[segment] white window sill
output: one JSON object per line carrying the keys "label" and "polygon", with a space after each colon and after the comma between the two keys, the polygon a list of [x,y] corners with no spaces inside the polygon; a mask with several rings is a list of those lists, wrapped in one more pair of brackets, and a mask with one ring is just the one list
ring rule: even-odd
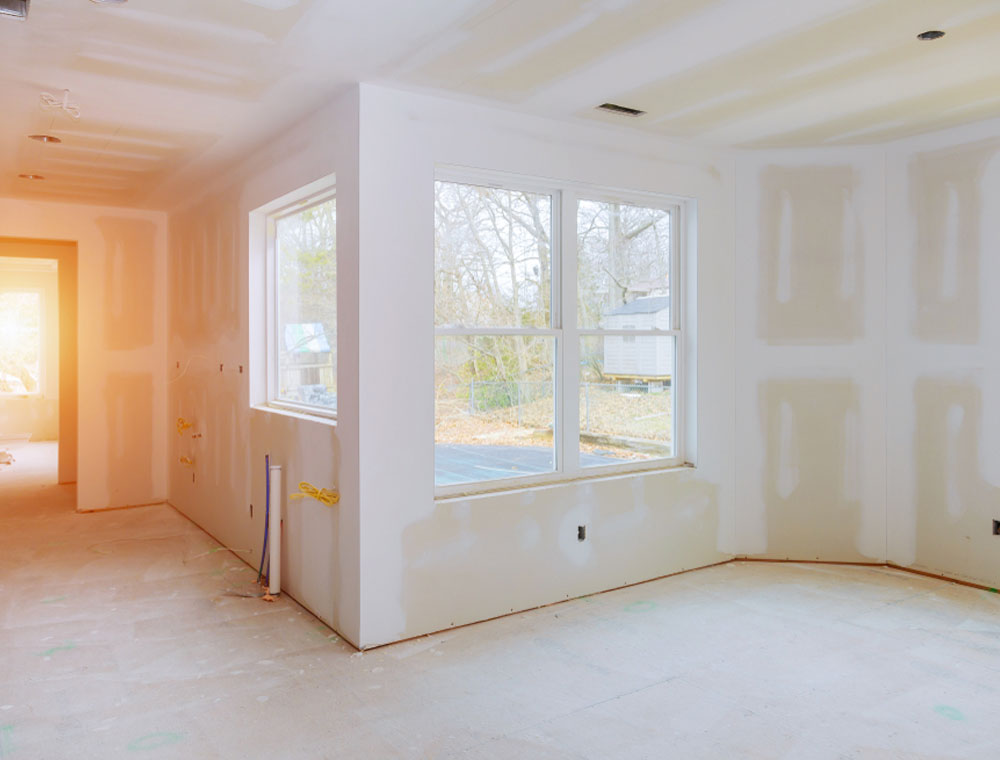
{"label": "white window sill", "polygon": [[305,421],[309,421],[336,427],[337,423],[336,417],[331,414],[327,414],[320,412],[311,412],[305,409],[300,409],[289,406],[273,404],[260,404],[250,407],[255,411],[271,413]]}
{"label": "white window sill", "polygon": [[665,464],[659,463],[644,467],[635,466],[610,472],[602,468],[600,472],[582,472],[572,476],[559,473],[554,473],[543,480],[532,480],[531,482],[492,481],[464,484],[458,484],[452,488],[461,490],[435,494],[435,502],[445,502],[481,498],[523,492],[546,490],[583,482],[629,478],[659,474],[695,470],[695,465],[688,463],[679,464],[673,463]]}

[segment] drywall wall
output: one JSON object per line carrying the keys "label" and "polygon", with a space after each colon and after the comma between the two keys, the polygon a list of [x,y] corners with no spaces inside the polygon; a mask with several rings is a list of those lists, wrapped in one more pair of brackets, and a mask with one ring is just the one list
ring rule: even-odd
{"label": "drywall wall", "polygon": [[889,561],[994,587],[1000,585],[1000,538],[992,534],[993,520],[1000,518],[1000,300],[996,297],[1000,277],[1000,137],[1000,123],[995,121],[897,143],[887,151],[888,289],[888,511]]}
{"label": "drywall wall", "polygon": [[1000,541],[991,531],[1000,514],[1000,351],[1000,305],[992,293],[1000,279],[1000,221],[989,211],[1000,203],[1000,125],[995,121],[872,148],[742,153],[737,169],[737,313],[749,316],[737,324],[737,479],[743,495],[736,518],[739,553],[769,558],[886,561],[994,587],[1000,584]]}
{"label": "drywall wall", "polygon": [[[909,147],[717,153],[602,128],[575,126],[363,84],[276,140],[170,216],[170,416],[194,423],[184,435],[171,435],[171,501],[227,544],[255,559],[261,547],[264,453],[286,470],[286,492],[300,479],[341,490],[341,503],[331,510],[310,501],[285,501],[284,570],[288,591],[358,646],[367,647],[742,555],[836,561],[894,561],[984,582],[992,577],[988,549],[965,537],[996,505],[998,477],[990,435],[997,429],[992,324],[1000,324],[980,283],[997,277],[985,252],[996,245],[996,228],[984,212],[996,193],[994,151],[983,135],[954,145],[939,135]],[[501,171],[524,176],[683,196],[697,201],[698,256],[688,288],[697,383],[690,400],[695,468],[570,482],[466,497],[435,498],[433,474],[433,179],[439,166]],[[333,172],[338,182],[338,423],[261,409],[264,314],[263,245],[248,219],[254,209]],[[922,218],[943,204],[944,239]],[[575,526],[589,525],[589,541],[576,542]]]}
{"label": "drywall wall", "polygon": [[[361,89],[360,212],[360,409],[362,646],[370,646],[719,561],[729,556],[733,523],[733,379],[732,160],[727,154],[680,148],[662,141],[602,127],[585,128],[366,85]],[[691,272],[689,305],[698,310],[691,337],[699,380],[691,395],[697,468],[567,483],[466,498],[434,499],[433,185],[436,165],[485,169],[621,189],[678,195],[697,200],[697,268]],[[577,542],[576,525],[589,524],[588,541]]]}
{"label": "drywall wall", "polygon": [[[172,422],[182,418],[193,426],[179,434],[174,426],[169,434],[170,502],[255,567],[260,559],[265,521],[265,455],[282,467],[286,493],[296,492],[300,480],[340,490],[341,502],[332,509],[310,499],[283,501],[282,588],[352,642],[359,643],[359,549],[357,451],[358,426],[357,343],[357,215],[358,91],[356,87],[250,156],[170,214],[169,295],[169,416]],[[338,323],[338,419],[335,423],[265,408],[265,242],[258,227],[249,225],[251,211],[334,172],[337,180]]]}
{"label": "drywall wall", "polygon": [[736,408],[739,553],[765,558],[846,561],[883,561],[885,557],[884,283],[883,155],[879,149],[833,150],[765,151],[741,154],[737,167],[736,256]]}
{"label": "drywall wall", "polygon": [[[268,145],[170,215],[170,417],[187,419],[194,427],[170,437],[171,503],[256,563],[263,533],[264,453],[283,466],[287,493],[300,480],[340,489],[341,503],[330,509],[311,500],[284,500],[283,571],[287,591],[359,647],[371,646],[726,559],[732,542],[732,374],[731,163],[725,156],[672,148],[653,138],[641,138],[625,151],[618,129],[582,128],[361,85]],[[434,500],[433,422],[433,180],[437,164],[455,164],[696,198],[701,257],[691,279],[698,326],[691,334],[698,366],[706,368],[690,398],[697,405],[696,468],[563,484],[468,499]],[[263,408],[264,318],[263,240],[248,220],[254,209],[331,173],[336,173],[338,213],[338,418],[336,424]],[[574,529],[581,519],[591,524],[592,542],[579,546]]]}
{"label": "drywall wall", "polygon": [[[77,267],[76,303],[62,309],[68,316],[75,313],[77,346],[77,431],[73,436],[61,435],[64,444],[78,438],[76,469],[78,510],[91,510],[161,502],[166,499],[166,374],[164,363],[166,344],[166,214],[95,206],[0,199],[0,234],[7,238],[6,249],[16,256],[20,239],[74,242],[77,254],[68,260]],[[63,382],[60,394],[67,399],[67,383]],[[59,256],[61,274],[65,257]]]}
{"label": "drywall wall", "polygon": [[34,291],[40,294],[41,318],[41,370],[37,392],[24,395],[0,395],[0,433],[29,434],[34,441],[49,441],[59,439],[59,298],[57,260],[51,260],[54,266],[46,271],[31,265],[33,258],[0,258],[0,290]]}

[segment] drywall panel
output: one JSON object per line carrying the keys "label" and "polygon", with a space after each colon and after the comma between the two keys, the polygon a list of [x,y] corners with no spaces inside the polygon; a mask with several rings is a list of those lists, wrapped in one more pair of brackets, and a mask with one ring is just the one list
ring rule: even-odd
{"label": "drywall panel", "polygon": [[[398,612],[411,630],[434,630],[646,580],[651,572],[677,572],[727,558],[718,549],[720,527],[719,487],[690,469],[653,476],[601,479],[545,489],[527,490],[474,498],[437,501],[429,516],[405,527],[398,546],[405,570],[401,592],[406,605]],[[580,543],[576,531],[579,525],[587,526],[589,539]]]}
{"label": "drywall panel", "polygon": [[[362,646],[370,646],[725,559],[733,542],[733,384],[732,159],[726,154],[683,148],[604,127],[585,128],[364,85],[361,90],[360,291],[360,406]],[[622,189],[679,195],[697,200],[697,266],[692,268],[690,301],[697,313],[694,355],[699,379],[693,393],[697,469],[573,483],[461,500],[434,500],[433,341],[433,182],[438,165],[485,169]],[[589,521],[589,541],[578,544],[575,531],[580,521]]]}
{"label": "drywall panel", "polygon": [[764,499],[767,509],[768,547],[787,547],[795,558],[819,559],[832,554],[846,557],[856,553],[861,524],[861,478],[863,466],[860,421],[860,387],[850,379],[820,379],[767,380],[761,384],[759,400],[762,416],[762,436],[765,442]]}
{"label": "drywall panel", "polygon": [[994,138],[971,144],[917,153],[909,160],[908,175],[911,202],[910,209],[916,232],[912,280],[916,303],[912,323],[913,334],[922,341],[950,344],[977,344],[980,338],[981,323],[980,278],[983,249],[983,216],[985,211],[982,194],[984,175],[1000,149],[1000,140]]}
{"label": "drywall panel", "polygon": [[1000,299],[995,298],[1000,278],[1000,218],[989,212],[1000,204],[1000,123],[990,122],[893,145],[887,152],[888,288],[888,514],[889,559],[898,563],[995,587],[1000,584],[1000,538],[993,535],[993,521],[1000,518]]}
{"label": "drywall panel", "polygon": [[27,259],[0,259],[0,290],[16,290],[33,291],[40,294],[41,317],[40,334],[42,355],[39,385],[35,393],[18,396],[0,395],[0,432],[11,434],[29,434],[34,441],[58,440],[59,434],[59,300],[58,271],[54,268],[49,271],[20,270],[11,263]]}
{"label": "drywall panel", "polygon": [[[256,568],[262,552],[266,495],[264,456],[283,468],[285,485],[282,566],[283,589],[355,644],[359,627],[357,435],[357,199],[358,92],[355,88],[252,155],[170,214],[169,290],[169,407],[172,424],[181,419],[192,426],[169,434],[170,502]],[[338,232],[338,399],[341,411],[336,424],[265,409],[265,241],[250,220],[252,210],[332,173],[337,174]],[[331,508],[311,500],[287,499],[302,481],[341,491],[341,503]]]}
{"label": "drywall panel", "polygon": [[860,210],[855,202],[858,179],[852,166],[821,166],[787,167],[773,165],[761,170],[761,196],[759,210],[759,254],[761,270],[758,323],[758,334],[770,343],[849,343],[862,336],[864,329],[864,271],[860,265],[865,255],[859,220]]}
{"label": "drywall panel", "polygon": [[847,561],[882,561],[885,555],[885,435],[883,158],[879,150],[830,150],[744,153],[738,161],[736,188],[736,384],[737,476],[741,497],[736,516],[739,553],[766,558]]}
{"label": "drywall panel", "polygon": [[[166,216],[162,213],[49,202],[0,199],[0,235],[5,237],[76,242],[77,253],[67,264],[77,268],[77,290],[65,296],[77,302],[63,302],[63,313],[76,314],[77,362],[78,432],[64,440],[78,439],[76,476],[78,508],[85,511],[164,501],[167,493],[166,466],[166,375],[164,363],[166,346]],[[148,377],[148,397],[144,397],[122,378],[138,374]],[[124,400],[115,396],[118,390],[126,391]],[[119,337],[141,335],[140,341]],[[74,392],[63,383],[62,394]]]}

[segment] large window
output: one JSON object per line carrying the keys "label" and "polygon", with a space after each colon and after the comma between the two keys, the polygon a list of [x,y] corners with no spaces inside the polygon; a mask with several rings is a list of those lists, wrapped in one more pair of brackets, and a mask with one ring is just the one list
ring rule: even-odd
{"label": "large window", "polygon": [[678,268],[678,207],[666,199],[613,199],[572,187],[539,188],[520,182],[467,181],[442,177],[435,184],[435,405],[436,483],[442,493],[515,485],[560,477],[674,464],[680,459],[676,419],[681,345],[679,287],[672,288]]}
{"label": "large window", "polygon": [[273,405],[286,406],[334,416],[337,405],[336,201],[333,191],[327,191],[267,215],[270,284],[268,289],[273,298],[269,343],[268,401]]}
{"label": "large window", "polygon": [[35,394],[40,392],[42,365],[42,297],[39,291],[0,291],[0,394]]}

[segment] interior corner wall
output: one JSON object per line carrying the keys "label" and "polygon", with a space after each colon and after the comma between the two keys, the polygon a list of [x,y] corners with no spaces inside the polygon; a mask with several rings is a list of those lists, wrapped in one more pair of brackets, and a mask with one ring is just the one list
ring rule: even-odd
{"label": "interior corner wall", "polygon": [[[361,86],[360,297],[360,406],[362,647],[372,646],[729,559],[733,540],[733,304],[732,235],[733,168],[730,154],[677,147],[656,138],[603,127],[588,128],[372,86]],[[697,200],[698,269],[696,275],[698,384],[696,390],[698,455],[697,468],[572,482],[466,498],[434,499],[433,185],[438,165],[478,168],[621,189],[685,196]],[[576,525],[588,523],[588,542],[577,542]]]}
{"label": "interior corner wall", "polygon": [[[179,434],[171,429],[168,457],[170,502],[225,545],[246,550],[240,555],[256,567],[261,555],[265,521],[265,454],[283,469],[282,589],[353,643],[359,643],[359,589],[357,301],[358,93],[356,87],[252,154],[169,216],[169,420],[182,418],[193,426]],[[338,418],[336,425],[305,416],[263,409],[259,395],[264,371],[265,291],[264,242],[250,236],[249,214],[255,209],[334,172],[337,180]],[[284,499],[303,480],[340,490],[340,503],[331,509],[311,499]]]}
{"label": "interior corner wall", "polygon": [[885,561],[885,350],[884,159],[878,148],[747,152],[737,162],[736,265],[736,378],[737,479],[741,496],[737,516],[738,553],[759,558],[873,562]]}
{"label": "interior corner wall", "polygon": [[1000,585],[1000,539],[993,534],[993,521],[1000,519],[1000,222],[1000,120],[898,142],[887,150],[888,287],[888,514],[889,560],[895,563],[996,588]]}
{"label": "interior corner wall", "polygon": [[[78,510],[95,510],[162,502],[166,497],[166,374],[164,365],[166,342],[166,217],[162,212],[0,198],[0,235],[4,238],[75,242],[77,275],[76,311],[77,361],[76,477]],[[68,401],[66,386],[60,393]],[[72,445],[65,435],[63,445]]]}
{"label": "interior corner wall", "polygon": [[737,161],[737,314],[736,369],[737,480],[741,495],[736,517],[738,554],[756,557],[838,561],[884,561],[994,588],[1000,585],[1000,540],[992,532],[1000,510],[1000,303],[994,292],[1000,283],[1000,218],[993,211],[1000,203],[1000,121],[991,121],[869,148],[748,152]]}
{"label": "interior corner wall", "polygon": [[59,435],[59,275],[57,271],[6,270],[0,269],[0,291],[7,289],[33,291],[41,293],[41,374],[38,392],[22,395],[0,396],[0,430],[4,433],[29,434],[32,441],[56,441]]}

